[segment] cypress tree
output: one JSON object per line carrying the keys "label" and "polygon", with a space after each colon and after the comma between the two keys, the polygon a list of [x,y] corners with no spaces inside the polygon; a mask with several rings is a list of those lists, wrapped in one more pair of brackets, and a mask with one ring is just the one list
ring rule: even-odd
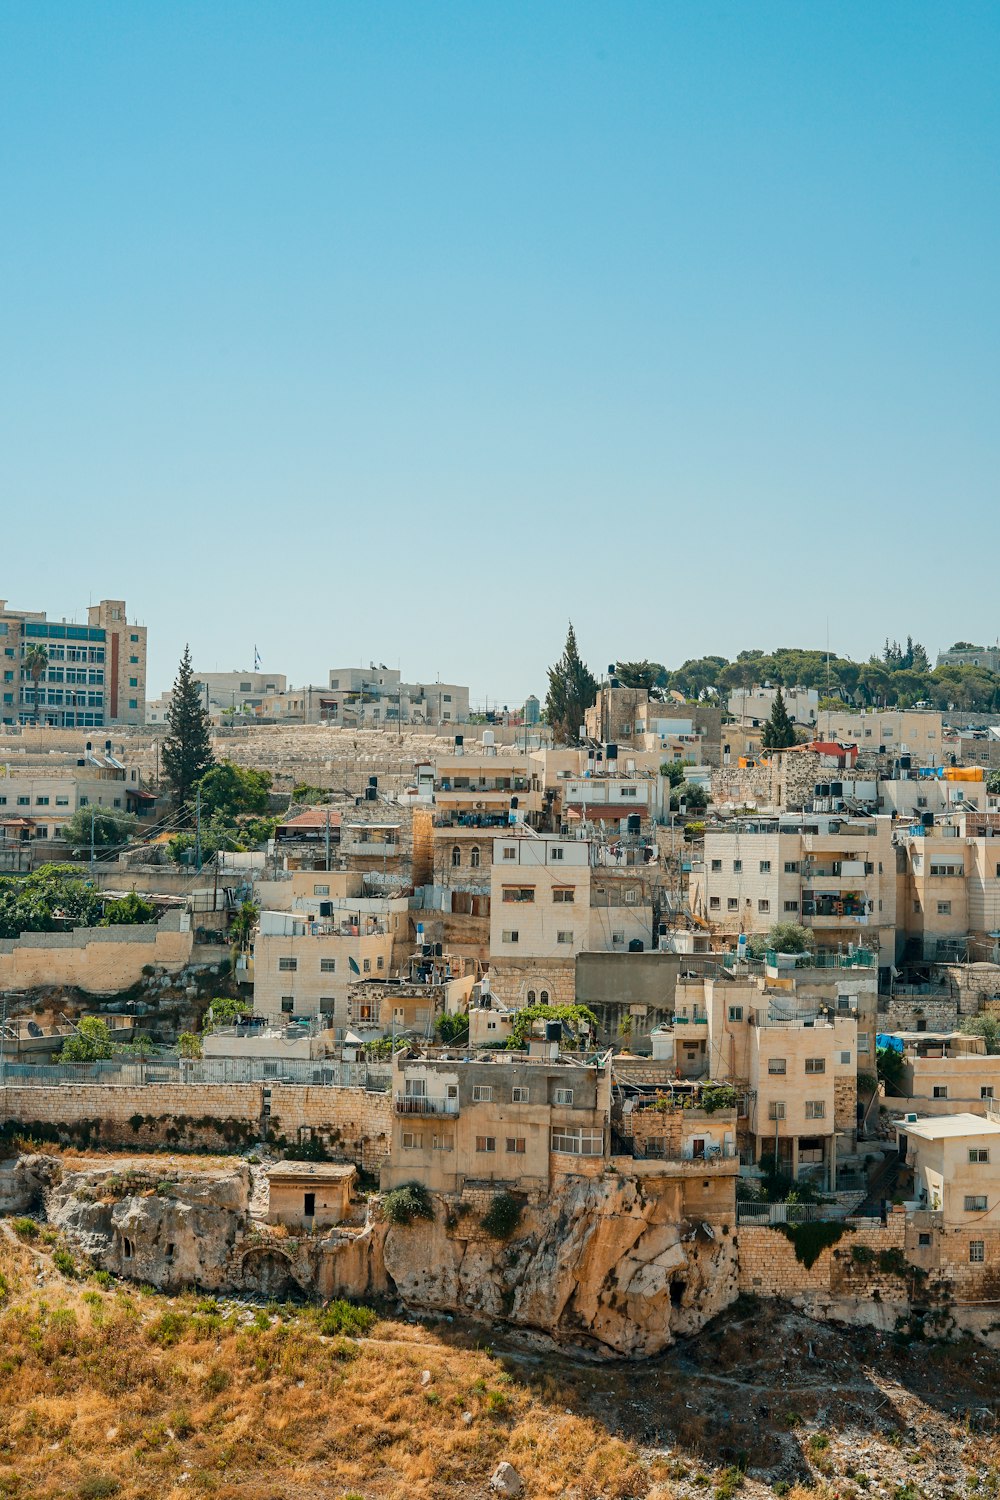
{"label": "cypress tree", "polygon": [[549,686],[545,709],[547,721],[553,728],[557,743],[578,743],[580,727],[583,722],[585,710],[595,702],[597,694],[597,681],[579,655],[574,628],[570,621],[563,655],[557,663],[548,670]]}
{"label": "cypress tree", "polygon": [[778,687],[769,718],[763,727],[761,739],[761,749],[776,751],[795,745],[796,737],[794,726],[787,712],[782,692]]}
{"label": "cypress tree", "polygon": [[196,782],[215,764],[211,747],[209,718],[202,702],[200,686],[193,676],[189,646],[186,644],[173,690],[168,719],[169,731],[161,746],[164,776],[172,791],[176,804],[182,808],[190,803]]}

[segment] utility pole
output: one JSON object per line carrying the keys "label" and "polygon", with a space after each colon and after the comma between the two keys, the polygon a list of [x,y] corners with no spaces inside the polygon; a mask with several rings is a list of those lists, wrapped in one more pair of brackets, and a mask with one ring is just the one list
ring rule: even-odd
{"label": "utility pole", "polygon": [[328,873],[330,870],[330,817],[329,806],[327,806],[325,817],[325,868]]}
{"label": "utility pole", "polygon": [[91,807],[90,830],[90,871],[92,880],[95,872],[95,809],[92,803]]}
{"label": "utility pole", "polygon": [[196,871],[200,873],[201,867],[201,824],[200,785],[196,789]]}

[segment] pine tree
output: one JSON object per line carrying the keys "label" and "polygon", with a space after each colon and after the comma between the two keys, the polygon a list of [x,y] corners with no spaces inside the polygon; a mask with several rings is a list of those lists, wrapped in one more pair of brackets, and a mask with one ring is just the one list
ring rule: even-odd
{"label": "pine tree", "polygon": [[209,719],[202,702],[200,686],[193,676],[189,646],[185,645],[173,691],[168,718],[169,732],[162,745],[162,760],[165,779],[171,788],[176,804],[182,808],[190,803],[196,782],[215,764],[211,747]]}
{"label": "pine tree", "polygon": [[579,655],[574,628],[570,621],[563,657],[548,671],[549,685],[545,708],[547,721],[552,726],[557,743],[577,743],[585,711],[595,702],[597,694],[597,681]]}
{"label": "pine tree", "polygon": [[762,728],[761,747],[766,750],[782,750],[795,744],[796,738],[794,726],[787,712],[780,687],[776,692],[770,716]]}

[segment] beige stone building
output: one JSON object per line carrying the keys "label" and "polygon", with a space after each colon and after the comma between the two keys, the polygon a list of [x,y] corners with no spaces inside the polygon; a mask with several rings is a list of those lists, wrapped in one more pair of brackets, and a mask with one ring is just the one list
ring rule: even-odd
{"label": "beige stone building", "polygon": [[942,714],[932,710],[871,710],[854,713],[845,704],[843,709],[821,709],[817,711],[817,733],[825,740],[833,739],[846,743],[856,743],[862,752],[882,753],[892,757],[906,753],[922,765],[941,765],[943,761],[943,737]]}
{"label": "beige stone building", "polygon": [[357,1175],[356,1167],[352,1164],[283,1161],[267,1169],[269,1196],[267,1222],[305,1231],[336,1226],[350,1216],[352,1188]]}
{"label": "beige stone building", "polygon": [[711,826],[705,833],[703,863],[690,872],[690,909],[719,933],[734,937],[740,933],[766,935],[774,923],[796,922],[813,931],[818,950],[837,952],[856,947],[873,949],[883,966],[895,959],[897,882],[891,818],[788,813],[736,819],[724,828]]}
{"label": "beige stone building", "polygon": [[574,1002],[576,955],[583,951],[627,952],[650,948],[654,942],[651,884],[648,872],[641,867],[616,867],[605,862],[608,850],[585,839],[513,833],[494,842],[491,876],[490,933],[491,990],[505,1003],[513,1006],[537,1003],[565,1004]]}
{"label": "beige stone building", "polygon": [[995,1286],[1000,1260],[1000,1121],[995,1116],[985,1119],[965,1112],[928,1119],[917,1119],[898,1126],[901,1155],[912,1175],[913,1209],[920,1250],[925,1251],[930,1263],[954,1269],[966,1283],[966,1292],[978,1290],[980,1299]]}
{"label": "beige stone building", "polygon": [[559,1057],[502,1052],[467,1061],[438,1058],[405,1058],[398,1053],[394,1063],[392,1139],[389,1164],[381,1176],[383,1189],[416,1180],[434,1192],[460,1193],[467,1184],[532,1192],[547,1192],[555,1175],[602,1164],[609,1151],[611,1075],[607,1066],[587,1065]]}
{"label": "beige stone building", "polygon": [[354,911],[334,907],[331,900],[329,913],[314,915],[305,911],[262,911],[253,944],[253,1012],[272,1022],[322,1020],[329,1026],[342,1031],[353,1023],[349,1001],[352,988],[368,977],[390,976],[393,954],[393,935],[387,913],[367,911],[361,902],[354,902]]}

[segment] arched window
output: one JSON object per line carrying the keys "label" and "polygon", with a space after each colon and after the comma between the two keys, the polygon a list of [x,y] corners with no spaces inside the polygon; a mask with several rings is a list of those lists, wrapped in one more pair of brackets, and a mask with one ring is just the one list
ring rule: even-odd
{"label": "arched window", "polygon": [[473,846],[470,852],[470,866],[477,869],[480,865],[480,850],[478,846]]}
{"label": "arched window", "polygon": [[123,1237],[123,1259],[128,1260],[133,1259],[134,1249],[133,1243],[128,1237]]}
{"label": "arched window", "polygon": [[530,988],[527,992],[527,1003],[532,1006],[536,1001],[536,991]]}
{"label": "arched window", "polygon": [[452,867],[460,867],[462,861],[461,850],[460,846],[453,846],[451,853],[451,863]]}
{"label": "arched window", "polygon": [[549,992],[546,990],[542,990],[540,996],[540,1004],[545,1005],[549,1005]]}

